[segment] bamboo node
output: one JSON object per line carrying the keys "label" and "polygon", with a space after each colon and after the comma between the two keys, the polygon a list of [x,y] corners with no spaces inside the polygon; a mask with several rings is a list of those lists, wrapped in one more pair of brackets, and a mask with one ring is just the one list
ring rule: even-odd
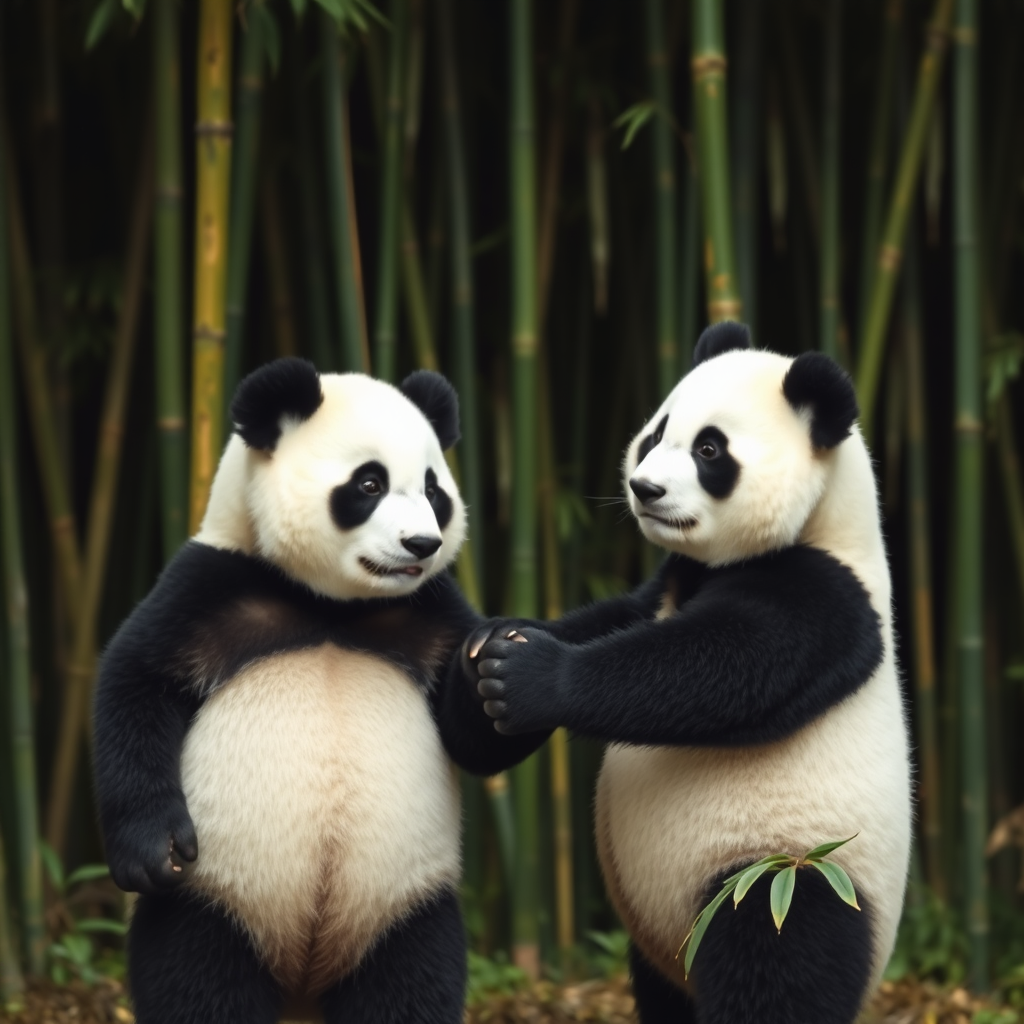
{"label": "bamboo node", "polygon": [[497,796],[508,792],[508,780],[506,774],[503,772],[497,775],[485,778],[484,782],[485,788],[490,796]]}
{"label": "bamboo node", "polygon": [[525,331],[523,332],[516,332],[513,337],[513,351],[516,356],[531,356],[535,355],[537,348],[537,338],[535,332],[531,331]]}
{"label": "bamboo node", "polygon": [[708,53],[694,56],[691,60],[691,70],[695,82],[700,82],[707,77],[714,75],[724,77],[727,70],[727,61],[724,55],[719,53]]}
{"label": "bamboo node", "polygon": [[957,415],[954,428],[956,432],[981,434],[984,428],[982,422],[972,414],[967,412],[962,412]]}
{"label": "bamboo node", "polygon": [[216,329],[205,324],[201,324],[194,328],[192,337],[196,340],[222,341],[226,338],[226,331]]}
{"label": "bamboo node", "polygon": [[972,47],[977,45],[977,30],[972,26],[956,26],[949,33],[949,37],[954,44],[961,46],[970,46]]}
{"label": "bamboo node", "polygon": [[741,302],[737,299],[720,299],[708,301],[708,310],[710,322],[720,322],[726,320],[739,321],[742,309]]}
{"label": "bamboo node", "polygon": [[167,416],[157,418],[157,425],[159,430],[167,431],[176,430],[183,430],[185,427],[185,419],[181,416]]}
{"label": "bamboo node", "polygon": [[234,131],[233,122],[229,121],[213,120],[205,120],[196,122],[195,129],[196,135],[202,137],[221,137],[232,138]]}
{"label": "bamboo node", "polygon": [[879,268],[887,272],[893,272],[897,270],[902,260],[902,253],[899,248],[890,244],[884,244],[880,250],[878,264]]}

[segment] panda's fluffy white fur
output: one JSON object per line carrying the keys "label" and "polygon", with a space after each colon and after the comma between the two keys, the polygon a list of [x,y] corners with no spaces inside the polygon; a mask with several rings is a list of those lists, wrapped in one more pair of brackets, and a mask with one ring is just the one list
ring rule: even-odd
{"label": "panda's fluffy white fur", "polygon": [[276,1019],[285,999],[316,1002],[328,1021],[363,1018],[360,1005],[374,1005],[373,1020],[459,1022],[465,973],[464,941],[456,894],[460,871],[460,803],[453,759],[472,770],[492,770],[473,745],[473,716],[491,748],[495,738],[480,708],[467,705],[468,726],[443,702],[452,655],[476,619],[446,572],[464,537],[464,508],[442,452],[458,437],[457,400],[449,384],[437,374],[416,372],[398,388],[358,374],[321,375],[301,360],[279,360],[245,378],[231,406],[235,429],[219,465],[202,527],[119,631],[103,658],[96,703],[96,777],[100,813],[113,877],[123,889],[142,891],[129,938],[130,978],[139,1024],[207,1020],[240,1024]]}
{"label": "panda's fluffy white fur", "polygon": [[[641,1020],[850,1023],[881,975],[894,943],[908,867],[911,813],[908,744],[893,638],[890,583],[870,456],[855,422],[857,409],[851,381],[833,362],[813,352],[797,359],[749,349],[745,328],[725,323],[707,331],[696,348],[695,368],[679,383],[627,449],[623,471],[630,507],[647,539],[672,553],[655,578],[631,595],[593,605],[544,628],[516,623],[483,626],[468,642],[478,661],[479,689],[500,732],[521,734],[562,725],[608,742],[596,796],[596,833],[605,882],[634,942],[633,974]],[[688,982],[676,955],[692,923],[727,874],[770,853],[802,854],[820,843],[854,837],[831,856],[852,876],[863,912],[845,906],[815,870],[799,871],[791,915],[778,935],[769,915],[766,875],[735,911],[723,906],[707,931]]]}

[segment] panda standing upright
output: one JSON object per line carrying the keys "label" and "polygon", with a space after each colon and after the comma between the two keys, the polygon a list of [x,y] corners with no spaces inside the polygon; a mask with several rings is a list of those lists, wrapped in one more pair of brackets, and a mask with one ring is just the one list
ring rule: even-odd
{"label": "panda standing upright", "polygon": [[496,737],[485,714],[448,677],[463,672],[453,655],[477,619],[446,572],[464,536],[463,505],[442,453],[459,437],[457,399],[449,383],[437,373],[415,372],[398,388],[358,374],[318,374],[309,363],[291,358],[270,363],[242,381],[231,408],[235,431],[221,460],[201,529],[168,566],[155,587],[114,637],[101,662],[95,708],[95,773],[100,816],[113,878],[122,889],[140,891],[128,941],[130,985],[139,1024],[270,1024],[284,1012],[320,1012],[329,1024],[457,1024],[462,1018],[466,950],[456,894],[460,871],[460,805],[454,762],[479,773],[492,774],[536,745],[536,741]]}
{"label": "panda standing upright", "polygon": [[[464,645],[487,712],[504,735],[535,736],[558,726],[609,742],[597,787],[595,832],[607,888],[633,939],[632,976],[642,1024],[852,1024],[887,964],[901,911],[909,855],[911,814],[908,743],[893,640],[889,576],[869,455],[855,422],[858,408],[850,377],[818,352],[793,358],[750,349],[747,328],[727,322],[708,329],[695,347],[694,369],[680,382],[627,450],[624,469],[630,507],[647,539],[672,552],[655,577],[632,594],[586,607],[556,623],[499,622],[482,625]],[[703,938],[687,980],[676,954],[698,913],[732,872],[770,853],[801,855],[819,843],[856,837],[832,855],[854,881],[861,910],[841,902],[821,873],[799,870],[791,910],[777,933],[769,908],[770,874],[762,876],[734,911],[730,901],[715,914]]]}

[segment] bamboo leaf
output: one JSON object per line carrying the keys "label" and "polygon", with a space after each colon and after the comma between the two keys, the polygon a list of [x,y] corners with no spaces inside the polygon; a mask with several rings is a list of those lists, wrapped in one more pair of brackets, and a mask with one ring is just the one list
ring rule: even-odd
{"label": "bamboo leaf", "polygon": [[110,873],[108,866],[105,864],[88,864],[79,867],[68,876],[65,883],[66,889],[85,881],[90,881],[108,877]]}
{"label": "bamboo leaf", "polygon": [[78,921],[75,928],[80,932],[89,933],[107,933],[122,936],[127,935],[128,927],[122,922],[108,919],[95,918]]}
{"label": "bamboo leaf", "polygon": [[818,870],[824,875],[841,899],[855,909],[860,910],[853,884],[845,870],[835,862],[825,862],[813,861],[808,865]]}
{"label": "bamboo leaf", "polygon": [[267,3],[251,7],[251,17],[260,20],[265,53],[269,65],[274,75],[278,74],[281,54],[281,43],[280,30],[275,16]]}
{"label": "bamboo leaf", "polygon": [[51,845],[41,839],[39,845],[42,861],[53,886],[58,893],[63,893],[66,887],[63,868],[59,857]]}
{"label": "bamboo leaf", "polygon": [[138,23],[143,18],[146,6],[146,0],[122,0],[123,7]]}
{"label": "bamboo leaf", "polygon": [[645,124],[652,119],[656,108],[654,102],[650,100],[645,100],[633,105],[620,114],[613,124],[614,128],[625,128],[621,149],[625,150],[631,145],[636,135]]}
{"label": "bamboo leaf", "polygon": [[738,880],[734,892],[734,907],[738,905],[755,882],[766,872],[773,869],[779,870],[776,865],[769,863],[758,863],[747,869]]}
{"label": "bamboo leaf", "polygon": [[792,865],[780,871],[773,881],[770,894],[771,912],[777,928],[781,932],[782,925],[789,911],[795,886],[796,867]]}
{"label": "bamboo leaf", "polygon": [[855,835],[843,840],[830,842],[817,846],[806,854],[803,859],[808,860],[820,859],[849,842],[856,837],[856,833]]}
{"label": "bamboo leaf", "polygon": [[106,34],[115,17],[121,8],[120,0],[101,0],[94,10],[90,18],[86,33],[84,46],[87,52],[92,50],[102,39]]}
{"label": "bamboo leaf", "polygon": [[291,5],[294,13],[297,19],[301,19],[305,14],[309,0],[291,0]]}
{"label": "bamboo leaf", "polygon": [[712,918],[727,897],[732,887],[726,884],[712,902],[698,915],[687,941],[687,950],[684,962],[684,976],[688,977],[696,952]]}

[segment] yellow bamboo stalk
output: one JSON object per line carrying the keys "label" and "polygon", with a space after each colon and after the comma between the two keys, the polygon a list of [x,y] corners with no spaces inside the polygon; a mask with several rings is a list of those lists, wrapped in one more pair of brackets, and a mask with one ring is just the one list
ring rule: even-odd
{"label": "yellow bamboo stalk", "polygon": [[231,112],[232,0],[202,0],[199,11],[197,157],[194,308],[193,327],[193,396],[191,473],[189,503],[189,533],[197,531],[206,507],[223,440],[223,392],[230,169],[232,125]]}

